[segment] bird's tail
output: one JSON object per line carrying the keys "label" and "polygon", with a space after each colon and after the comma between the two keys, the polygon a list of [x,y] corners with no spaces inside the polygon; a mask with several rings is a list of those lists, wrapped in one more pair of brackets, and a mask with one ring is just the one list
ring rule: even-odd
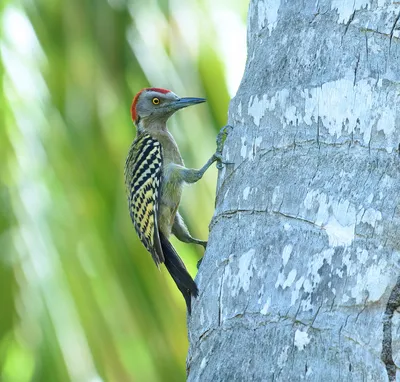
{"label": "bird's tail", "polygon": [[160,237],[161,245],[165,260],[165,265],[171,276],[184,297],[187,307],[189,315],[191,314],[191,295],[197,298],[198,294],[198,290],[197,286],[186,269],[184,264],[177,253],[175,249],[166,237],[160,232]]}

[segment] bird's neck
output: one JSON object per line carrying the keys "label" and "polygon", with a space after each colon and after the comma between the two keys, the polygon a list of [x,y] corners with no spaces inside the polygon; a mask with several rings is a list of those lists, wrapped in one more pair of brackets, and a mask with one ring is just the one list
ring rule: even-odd
{"label": "bird's neck", "polygon": [[184,164],[178,147],[173,137],[166,128],[165,130],[149,131],[148,133],[155,139],[159,141],[163,149],[163,155],[164,165],[167,165],[169,163],[175,163],[180,165]]}
{"label": "bird's neck", "polygon": [[183,161],[178,147],[173,137],[170,133],[167,128],[166,121],[159,120],[155,121],[155,120],[150,121],[147,119],[139,121],[137,126],[139,134],[143,133],[148,134],[153,138],[159,141],[163,149],[164,165],[166,165],[169,163],[175,163],[183,166]]}
{"label": "bird's neck", "polygon": [[142,119],[137,123],[137,127],[140,132],[143,132],[148,133],[153,136],[153,133],[162,132],[167,132],[166,120],[159,120],[161,119],[154,120],[146,118],[147,119]]}

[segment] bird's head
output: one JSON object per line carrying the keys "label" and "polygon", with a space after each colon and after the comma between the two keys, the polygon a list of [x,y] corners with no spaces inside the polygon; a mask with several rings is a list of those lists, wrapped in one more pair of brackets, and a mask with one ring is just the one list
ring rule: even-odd
{"label": "bird's head", "polygon": [[154,128],[161,128],[165,125],[168,118],[178,110],[189,106],[205,102],[205,98],[191,98],[193,97],[180,98],[174,93],[172,91],[160,88],[144,88],[134,97],[131,107],[131,113],[132,119],[138,128],[142,128],[145,129],[154,126]]}

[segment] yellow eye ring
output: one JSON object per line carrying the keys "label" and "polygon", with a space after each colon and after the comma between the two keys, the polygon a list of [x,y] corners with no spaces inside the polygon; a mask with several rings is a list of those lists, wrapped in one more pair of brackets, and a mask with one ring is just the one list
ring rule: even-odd
{"label": "yellow eye ring", "polygon": [[152,99],[152,103],[155,105],[158,105],[160,103],[160,99],[156,97]]}

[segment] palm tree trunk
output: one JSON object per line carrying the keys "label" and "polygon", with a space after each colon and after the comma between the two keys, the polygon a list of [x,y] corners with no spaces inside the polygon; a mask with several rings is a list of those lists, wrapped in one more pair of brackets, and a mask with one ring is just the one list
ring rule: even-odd
{"label": "palm tree trunk", "polygon": [[194,303],[189,325],[190,348],[187,362],[189,381],[362,381],[394,381],[400,364],[400,268],[400,210],[400,162],[399,153],[400,131],[400,3],[385,1],[314,1],[290,2],[251,0],[248,21],[248,59],[242,83],[230,106],[228,123],[234,127],[225,144],[224,159],[235,164],[227,165],[219,174],[216,210],[212,221],[208,248],[197,278],[200,296]]}

